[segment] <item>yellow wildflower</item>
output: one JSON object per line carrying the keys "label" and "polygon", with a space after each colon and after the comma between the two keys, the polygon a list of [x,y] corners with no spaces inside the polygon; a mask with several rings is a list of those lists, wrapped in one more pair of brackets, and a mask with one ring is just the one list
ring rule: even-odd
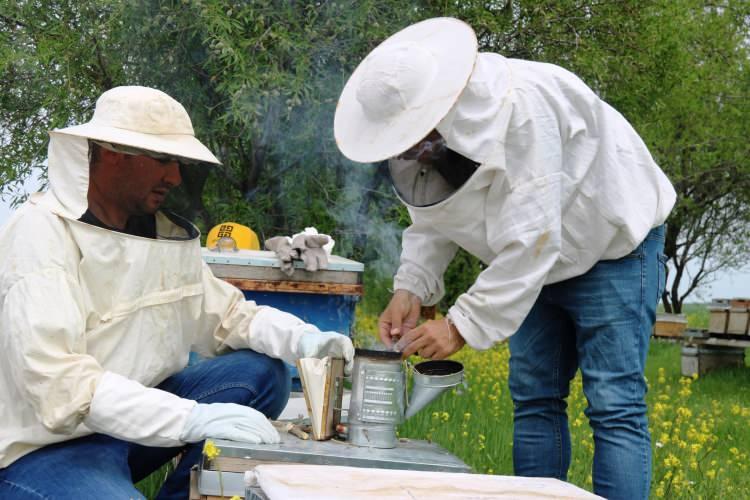
{"label": "yellow wildflower", "polygon": [[692,412],[690,409],[683,407],[678,407],[677,412],[678,416],[687,419],[691,417],[692,417]]}
{"label": "yellow wildflower", "polygon": [[203,454],[205,455],[208,460],[213,460],[220,455],[221,451],[214,443],[214,442],[210,440],[206,440],[204,446],[203,450]]}

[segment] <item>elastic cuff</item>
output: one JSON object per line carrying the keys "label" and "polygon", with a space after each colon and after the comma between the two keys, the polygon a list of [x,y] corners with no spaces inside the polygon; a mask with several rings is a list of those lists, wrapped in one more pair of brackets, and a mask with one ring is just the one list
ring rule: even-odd
{"label": "elastic cuff", "polygon": [[192,400],[184,399],[165,391],[146,387],[136,381],[111,372],[104,372],[98,383],[91,404],[89,413],[83,422],[90,430],[124,440],[148,446],[172,447],[183,445],[179,436],[192,409],[197,403]]}
{"label": "elastic cuff", "polygon": [[427,300],[430,295],[425,286],[420,283],[416,278],[399,276],[395,275],[393,282],[393,290],[403,289],[415,295],[421,300],[422,304],[426,305]]}
{"label": "elastic cuff", "polygon": [[469,346],[476,350],[485,350],[491,348],[495,343],[484,334],[475,324],[458,306],[454,305],[449,309],[448,316],[454,324],[463,338]]}

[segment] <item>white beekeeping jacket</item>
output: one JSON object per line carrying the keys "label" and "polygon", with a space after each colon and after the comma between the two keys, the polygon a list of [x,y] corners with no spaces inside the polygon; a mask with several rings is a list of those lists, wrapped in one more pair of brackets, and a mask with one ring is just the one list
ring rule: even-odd
{"label": "white beekeeping jacket", "polygon": [[[158,240],[136,237],[89,225],[77,220],[87,208],[88,172],[88,140],[52,132],[49,152],[50,191],[32,196],[10,219],[0,233],[0,353],[0,467],[5,467],[23,455],[43,446],[96,432],[151,446],[178,446],[180,431],[195,402],[152,388],[186,366],[191,348],[206,356],[247,347],[279,357],[292,358],[291,349],[304,324],[291,315],[245,301],[241,291],[214,277],[201,259],[198,231],[188,223],[177,224],[162,213],[156,213]],[[278,338],[288,343],[274,346]]]}
{"label": "white beekeeping jacket", "polygon": [[437,127],[448,147],[481,164],[477,170],[457,191],[438,203],[426,206],[407,205],[413,223],[403,234],[401,264],[394,280],[394,288],[413,291],[426,305],[438,302],[444,293],[443,274],[459,246],[481,259],[486,266],[470,289],[458,298],[448,313],[469,345],[484,350],[512,335],[529,312],[543,286],[584,274],[599,260],[621,258],[633,250],[653,227],[663,224],[675,202],[675,190],[655,162],[643,142],[622,115],[598,97],[575,75],[555,65],[509,59],[493,53],[480,53],[469,83],[450,112]]}

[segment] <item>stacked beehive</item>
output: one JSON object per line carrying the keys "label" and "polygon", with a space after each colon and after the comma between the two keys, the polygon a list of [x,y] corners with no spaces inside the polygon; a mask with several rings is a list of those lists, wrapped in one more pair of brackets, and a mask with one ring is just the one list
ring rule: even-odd
{"label": "stacked beehive", "polygon": [[713,299],[712,303],[709,308],[710,315],[709,326],[709,333],[722,336],[725,335],[736,337],[746,337],[749,335],[750,319],[750,299],[744,298],[734,298],[732,299]]}

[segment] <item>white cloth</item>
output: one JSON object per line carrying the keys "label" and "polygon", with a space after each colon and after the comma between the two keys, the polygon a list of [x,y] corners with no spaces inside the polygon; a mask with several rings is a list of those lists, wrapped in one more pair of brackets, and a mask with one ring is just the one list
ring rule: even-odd
{"label": "white cloth", "polygon": [[246,484],[257,484],[269,500],[347,500],[351,499],[394,500],[464,500],[475,499],[512,500],[551,499],[602,500],[602,498],[571,484],[556,479],[426,471],[397,470],[324,465],[284,464],[260,464],[251,473],[244,476]]}
{"label": "white cloth", "polygon": [[245,299],[238,289],[214,277],[202,260],[199,239],[165,239],[189,234],[160,212],[156,216],[158,239],[154,240],[115,232],[76,221],[87,207],[88,165],[86,139],[62,134],[52,134],[48,161],[51,192],[35,195],[12,216],[0,233],[0,351],[3,355],[0,378],[0,467],[5,467],[23,455],[46,445],[90,434],[92,429],[131,441],[158,446],[178,444],[179,433],[195,403],[152,388],[186,366],[191,348],[209,357],[229,350],[255,346],[265,354],[263,336],[273,335],[276,343],[296,341],[296,327],[302,322],[292,316],[267,316],[272,324],[255,315],[262,309]]}
{"label": "white cloth", "polygon": [[449,147],[482,165],[455,194],[428,208],[407,205],[413,223],[403,234],[401,264],[394,280],[394,289],[406,289],[418,295],[426,305],[435,304],[444,295],[443,274],[459,246],[481,259],[486,266],[471,288],[459,297],[448,313],[469,345],[484,350],[514,334],[528,313],[543,286],[584,274],[599,260],[620,258],[633,250],[651,230],[665,221],[675,201],[675,190],[653,159],[641,139],[622,115],[596,96],[579,78],[562,68],[549,64],[507,59],[497,54],[481,53],[469,83],[457,103],[437,127]]}

